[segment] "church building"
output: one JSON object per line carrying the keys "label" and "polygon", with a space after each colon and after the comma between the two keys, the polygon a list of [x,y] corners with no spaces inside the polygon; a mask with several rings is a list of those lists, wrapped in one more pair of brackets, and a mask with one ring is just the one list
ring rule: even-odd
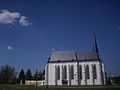
{"label": "church building", "polygon": [[64,86],[69,86],[92,85],[105,85],[106,83],[105,74],[104,65],[100,58],[98,49],[96,39],[96,38],[94,35],[93,51],[88,53],[83,53],[71,51],[57,51],[53,52],[49,59],[48,58],[48,62],[45,67],[45,80],[47,85]]}

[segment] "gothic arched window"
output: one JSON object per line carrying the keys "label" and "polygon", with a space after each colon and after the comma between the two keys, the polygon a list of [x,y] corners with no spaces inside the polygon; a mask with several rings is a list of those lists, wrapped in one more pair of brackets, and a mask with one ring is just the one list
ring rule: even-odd
{"label": "gothic arched window", "polygon": [[60,80],[60,66],[55,66],[56,78],[58,80]]}
{"label": "gothic arched window", "polygon": [[62,66],[62,79],[65,80],[67,79],[67,67],[66,66]]}
{"label": "gothic arched window", "polygon": [[87,66],[86,64],[85,71],[85,75],[86,79],[90,79],[89,68],[88,64]]}
{"label": "gothic arched window", "polygon": [[79,65],[79,69],[77,70],[79,70],[78,75],[79,73],[79,79],[82,79],[82,65]]}
{"label": "gothic arched window", "polygon": [[74,79],[74,66],[72,64],[70,67],[70,75],[71,79]]}
{"label": "gothic arched window", "polygon": [[96,79],[97,77],[96,65],[94,64],[92,67],[92,72],[93,70],[92,74],[93,72],[93,79]]}

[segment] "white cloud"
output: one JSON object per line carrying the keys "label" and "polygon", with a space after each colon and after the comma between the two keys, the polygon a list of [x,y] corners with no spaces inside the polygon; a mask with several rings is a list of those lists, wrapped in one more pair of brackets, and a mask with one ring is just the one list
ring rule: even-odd
{"label": "white cloud", "polygon": [[0,13],[0,24],[16,24],[17,23],[23,26],[29,26],[31,24],[26,16],[22,16],[19,12],[12,12],[8,10],[1,10]]}
{"label": "white cloud", "polygon": [[8,46],[8,50],[12,50],[14,48],[12,46]]}
{"label": "white cloud", "polygon": [[29,26],[31,24],[33,24],[29,22],[28,17],[24,16],[21,16],[19,22],[22,26]]}
{"label": "white cloud", "polygon": [[19,17],[20,19],[20,13],[16,12],[10,12],[7,10],[2,10],[0,14],[0,23],[5,24],[12,24],[16,22]]}

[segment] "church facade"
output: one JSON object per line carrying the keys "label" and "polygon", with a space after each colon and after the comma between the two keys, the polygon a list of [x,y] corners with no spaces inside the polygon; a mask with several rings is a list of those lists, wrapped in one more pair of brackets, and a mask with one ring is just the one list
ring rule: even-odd
{"label": "church facade", "polygon": [[45,68],[45,80],[47,85],[51,85],[62,86],[62,85],[67,86],[86,85],[105,85],[106,83],[104,65],[102,61],[100,59],[98,54],[98,50],[96,42],[96,40],[93,41],[95,42],[94,44],[95,52],[85,53],[74,52],[64,51],[59,51],[53,52],[49,59],[47,64]]}

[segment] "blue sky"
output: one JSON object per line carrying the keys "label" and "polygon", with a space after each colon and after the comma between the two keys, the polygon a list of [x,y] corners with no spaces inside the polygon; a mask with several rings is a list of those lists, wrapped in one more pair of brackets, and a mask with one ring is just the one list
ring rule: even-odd
{"label": "blue sky", "polygon": [[73,50],[81,52],[90,52],[92,49],[92,32],[95,32],[96,34],[101,57],[106,66],[106,70],[110,73],[110,72],[115,75],[120,74],[119,66],[120,64],[120,1],[118,0],[11,0],[13,1],[7,0],[0,0],[0,65],[9,64],[16,67],[17,70],[20,70],[22,68],[26,69],[30,68],[33,71],[37,69],[45,68],[44,67],[44,66],[47,61],[48,56],[55,50],[62,50],[73,51]]}

